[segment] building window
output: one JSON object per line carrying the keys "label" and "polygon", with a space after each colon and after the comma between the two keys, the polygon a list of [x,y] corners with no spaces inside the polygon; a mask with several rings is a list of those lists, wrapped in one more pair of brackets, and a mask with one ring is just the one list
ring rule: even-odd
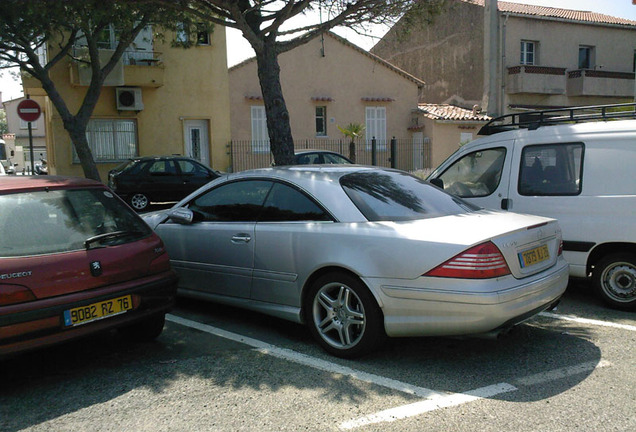
{"label": "building window", "polygon": [[387,144],[386,141],[386,107],[380,107],[375,106],[371,107],[366,107],[366,132],[365,130],[367,148],[371,149],[372,141],[375,137],[377,149],[386,149]]}
{"label": "building window", "polygon": [[536,42],[528,41],[521,41],[521,47],[520,64],[525,65],[533,65],[537,64],[537,48],[538,44]]}
{"label": "building window", "polygon": [[327,136],[327,106],[316,106],[315,113],[316,132],[316,136]]}
{"label": "building window", "polygon": [[579,46],[578,69],[594,69],[594,47],[590,46]]}
{"label": "building window", "polygon": [[203,27],[205,26],[198,26],[200,27],[198,30],[196,35],[197,39],[197,45],[210,45],[210,35],[206,28]]}
{"label": "building window", "polygon": [[185,23],[178,23],[177,26],[175,38],[175,42],[180,45],[187,46],[191,46],[193,43],[197,45],[210,45],[210,35],[207,27],[202,24],[194,24],[190,27]]}
{"label": "building window", "polygon": [[117,47],[118,41],[117,33],[113,24],[109,24],[109,25],[102,29],[101,31],[97,36],[97,42],[98,48],[103,49],[114,49]]}
{"label": "building window", "polygon": [[256,153],[270,152],[270,145],[268,132],[266,119],[265,106],[252,106],[251,109],[252,142],[252,151]]}
{"label": "building window", "polygon": [[633,56],[633,72],[636,72],[636,51],[635,49]]}
{"label": "building window", "polygon": [[[90,149],[96,162],[104,162],[123,161],[139,155],[138,147],[136,121],[129,119],[94,119],[89,121],[86,133],[87,138]],[[79,163],[79,159],[73,148],[73,162]]]}

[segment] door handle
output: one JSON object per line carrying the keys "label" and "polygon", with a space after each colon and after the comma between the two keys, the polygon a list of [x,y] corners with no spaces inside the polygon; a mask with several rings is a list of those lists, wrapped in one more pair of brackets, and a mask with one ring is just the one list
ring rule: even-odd
{"label": "door handle", "polygon": [[502,199],[501,202],[501,207],[503,210],[507,210],[511,209],[512,205],[512,199]]}
{"label": "door handle", "polygon": [[233,235],[231,241],[236,244],[239,243],[248,243],[251,241],[251,237],[249,234],[245,233],[240,233]]}

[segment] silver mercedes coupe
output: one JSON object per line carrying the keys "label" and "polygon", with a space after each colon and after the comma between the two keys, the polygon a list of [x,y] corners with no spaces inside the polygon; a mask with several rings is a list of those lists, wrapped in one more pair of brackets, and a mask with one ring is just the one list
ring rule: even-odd
{"label": "silver mercedes coupe", "polygon": [[498,334],[556,305],[568,284],[568,266],[562,256],[561,230],[555,219],[480,209],[418,178],[401,171],[353,165],[307,165],[254,170],[225,175],[204,186],[168,210],[144,216],[147,223],[162,237],[179,278],[180,295],[228,304],[307,324],[314,338],[327,352],[340,357],[356,357],[378,347],[385,337]]}

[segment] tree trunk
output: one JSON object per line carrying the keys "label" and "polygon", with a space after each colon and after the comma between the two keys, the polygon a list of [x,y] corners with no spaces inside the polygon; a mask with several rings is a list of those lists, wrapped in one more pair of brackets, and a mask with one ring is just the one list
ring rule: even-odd
{"label": "tree trunk", "polygon": [[43,85],[43,87],[57,111],[62,119],[64,127],[71,139],[72,146],[74,147],[80,161],[85,177],[91,179],[96,180],[101,182],[101,178],[95,162],[92,155],[86,135],[86,131],[90,115],[93,111],[101,92],[101,80],[99,86],[95,85],[95,89],[87,91],[89,94],[84,99],[79,113],[76,115],[71,114],[66,104],[54,84],[46,74],[36,77]]}
{"label": "tree trunk", "polygon": [[85,177],[91,179],[96,180],[101,182],[101,178],[95,162],[92,155],[86,135],[87,124],[82,124],[82,122],[74,121],[64,121],[65,128],[69,134],[73,145],[80,161]]}
{"label": "tree trunk", "polygon": [[258,75],[264,102],[267,120],[267,125],[271,151],[276,165],[289,165],[294,163],[294,145],[291,130],[289,113],[286,106],[280,82],[280,67],[278,61],[278,53],[275,46],[265,43],[262,50],[256,54],[258,69]]}

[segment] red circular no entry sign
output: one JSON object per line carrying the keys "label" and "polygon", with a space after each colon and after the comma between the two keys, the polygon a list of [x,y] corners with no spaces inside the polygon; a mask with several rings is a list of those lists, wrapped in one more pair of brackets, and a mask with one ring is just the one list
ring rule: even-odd
{"label": "red circular no entry sign", "polygon": [[31,99],[25,99],[18,104],[17,111],[18,115],[23,121],[28,122],[34,122],[40,117],[41,113],[41,109],[38,103]]}

